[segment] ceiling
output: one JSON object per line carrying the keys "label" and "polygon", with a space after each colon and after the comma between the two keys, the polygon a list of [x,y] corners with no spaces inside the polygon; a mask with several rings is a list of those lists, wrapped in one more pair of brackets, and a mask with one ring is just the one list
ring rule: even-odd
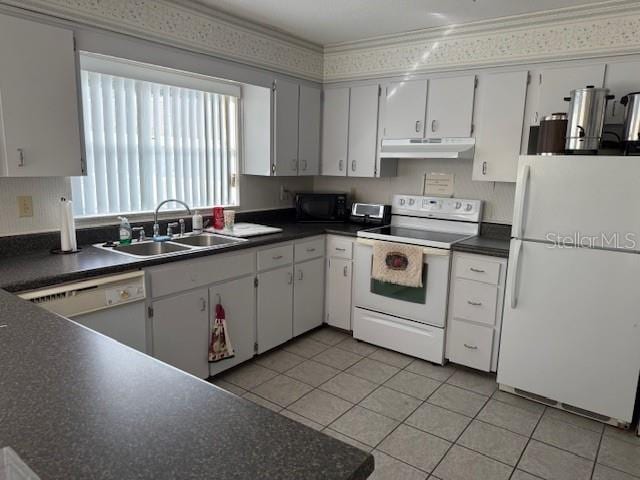
{"label": "ceiling", "polygon": [[443,26],[529,13],[600,2],[600,0],[395,0],[192,0],[193,2],[208,6],[238,17],[268,26],[322,46],[433,27]]}

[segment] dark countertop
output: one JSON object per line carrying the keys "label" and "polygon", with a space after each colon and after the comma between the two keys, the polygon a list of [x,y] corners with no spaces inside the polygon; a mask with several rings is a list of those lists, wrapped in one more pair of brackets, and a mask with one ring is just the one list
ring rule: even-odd
{"label": "dark countertop", "polygon": [[268,222],[272,226],[283,228],[283,232],[251,238],[247,242],[217,250],[206,249],[190,251],[183,254],[150,259],[132,257],[84,245],[79,253],[67,255],[52,255],[48,250],[19,255],[0,257],[0,288],[12,292],[17,292],[35,289],[90,277],[138,269],[175,261],[277,243],[328,233],[341,235],[356,236],[358,230],[372,227],[357,224],[341,223],[318,223]]}
{"label": "dark countertop", "polygon": [[481,236],[478,236],[456,243],[452,245],[452,250],[455,251],[508,258],[510,241],[509,239],[499,239]]}
{"label": "dark countertop", "polygon": [[480,235],[452,245],[452,250],[457,251],[485,255],[507,258],[509,255],[509,251],[511,232],[511,225],[505,224],[491,223],[483,222],[480,228]]}
{"label": "dark countertop", "polygon": [[191,376],[108,338],[0,290],[0,447],[9,446],[44,480],[93,478],[112,479],[194,479],[217,478],[229,480],[254,478],[277,479],[365,479],[373,471],[374,461],[371,455]]}

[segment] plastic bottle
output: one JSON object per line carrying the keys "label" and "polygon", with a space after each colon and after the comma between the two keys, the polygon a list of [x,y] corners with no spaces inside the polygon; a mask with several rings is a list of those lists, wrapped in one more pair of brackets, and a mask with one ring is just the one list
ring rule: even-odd
{"label": "plastic bottle", "polygon": [[199,211],[196,211],[194,215],[192,217],[192,232],[198,234],[202,233],[203,229],[203,218]]}
{"label": "plastic bottle", "polygon": [[121,245],[126,245],[131,244],[132,240],[132,229],[130,223],[126,217],[118,217],[121,221],[119,228],[119,241]]}

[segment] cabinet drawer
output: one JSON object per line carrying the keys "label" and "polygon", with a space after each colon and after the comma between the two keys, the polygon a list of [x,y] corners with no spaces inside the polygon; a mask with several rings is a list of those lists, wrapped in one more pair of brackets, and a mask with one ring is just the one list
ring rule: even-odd
{"label": "cabinet drawer", "polygon": [[452,320],[448,330],[449,339],[449,346],[448,357],[450,361],[485,371],[490,371],[491,364],[494,330],[489,327],[475,325],[457,320]]}
{"label": "cabinet drawer", "polygon": [[312,239],[298,242],[295,243],[294,250],[294,254],[295,262],[299,262],[324,256],[325,250],[325,241],[324,237],[317,237]]}
{"label": "cabinet drawer", "polygon": [[460,278],[466,278],[496,285],[499,283],[501,263],[481,259],[476,257],[458,256],[456,260],[456,276]]}
{"label": "cabinet drawer", "polygon": [[353,243],[351,239],[343,237],[335,236],[329,236],[327,240],[327,255],[331,257],[337,258],[352,259]]}
{"label": "cabinet drawer", "polygon": [[216,254],[208,257],[176,262],[148,270],[151,284],[152,297],[156,298],[161,296],[211,284],[228,279],[240,277],[254,272],[255,250],[250,252],[223,254]]}
{"label": "cabinet drawer", "polygon": [[495,286],[480,282],[459,278],[454,280],[453,297],[453,314],[454,318],[469,320],[493,326],[495,323],[498,288]]}
{"label": "cabinet drawer", "polygon": [[293,256],[294,252],[292,244],[286,244],[264,250],[258,252],[257,261],[258,270],[261,271],[290,264],[293,262]]}

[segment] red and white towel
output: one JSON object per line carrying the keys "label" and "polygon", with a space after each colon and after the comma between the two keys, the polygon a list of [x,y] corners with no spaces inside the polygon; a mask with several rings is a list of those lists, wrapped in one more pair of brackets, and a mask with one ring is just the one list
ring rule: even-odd
{"label": "red and white towel", "polygon": [[210,331],[211,331],[211,338],[209,348],[209,361],[210,363],[233,357],[234,355],[234,350],[232,346],[226,322],[225,310],[219,302],[215,308],[215,318],[212,319]]}

